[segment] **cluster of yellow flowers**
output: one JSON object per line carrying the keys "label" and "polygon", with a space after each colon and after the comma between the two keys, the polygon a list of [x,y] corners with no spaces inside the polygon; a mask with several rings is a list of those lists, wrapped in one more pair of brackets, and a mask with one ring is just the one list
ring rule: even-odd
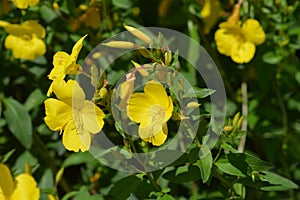
{"label": "cluster of yellow flowers", "polygon": [[[36,20],[29,20],[22,23],[21,25],[17,24],[12,24],[2,20],[0,20],[0,27],[3,27],[5,31],[9,34],[5,40],[5,48],[12,50],[13,55],[15,58],[33,60],[39,56],[44,55],[46,51],[46,45],[42,39],[46,36],[46,31],[44,27],[39,24]],[[28,1],[20,0],[13,0],[13,2],[17,8],[24,9],[28,8],[29,6],[33,6],[37,4],[40,0],[26,0]]]}
{"label": "cluster of yellow flowers", "polygon": [[[63,135],[62,141],[66,149],[77,152],[79,151],[86,151],[90,149],[92,139],[91,134],[96,134],[100,132],[104,125],[104,120],[105,114],[93,101],[85,99],[85,93],[78,83],[74,80],[70,79],[65,81],[66,75],[71,74],[76,74],[82,71],[81,67],[77,62],[77,57],[82,47],[82,43],[86,35],[74,44],[71,55],[65,52],[57,52],[53,58],[53,63],[54,67],[48,76],[49,79],[53,81],[49,88],[47,95],[55,94],[56,98],[49,98],[45,100],[45,106],[46,114],[45,121],[49,128],[54,131],[60,131]],[[173,102],[170,96],[168,96],[164,87],[160,82],[153,80],[148,80],[145,85],[144,92],[132,93],[135,77],[135,71],[128,78],[121,86],[121,100],[125,101],[124,107],[130,120],[140,124],[138,131],[140,138],[144,141],[151,143],[155,146],[160,146],[166,142],[168,131],[166,122],[171,118],[173,110]],[[129,26],[124,27],[135,36],[148,44],[152,44],[152,40],[145,34],[139,30]],[[134,47],[133,43],[118,41],[114,41],[103,45],[118,48],[125,48]],[[147,71],[137,63],[133,62],[136,69],[142,76],[146,77],[149,75]]]}
{"label": "cluster of yellow flowers", "polygon": [[91,101],[85,99],[85,94],[83,90],[75,80],[70,79],[66,82],[64,79],[67,74],[77,74],[80,69],[80,65],[76,63],[78,55],[82,47],[82,42],[86,36],[84,36],[79,40],[77,41],[72,50],[71,56],[65,52],[58,52],[54,55],[53,62],[54,67],[48,76],[49,79],[53,81],[48,91],[47,95],[50,96],[53,92],[57,98],[48,98],[45,102],[46,115],[45,120],[46,123],[51,130],[63,132],[63,137],[62,141],[66,149],[78,152],[79,150],[84,151],[90,149],[91,137],[90,133],[95,134],[100,132],[104,124],[103,118],[105,116],[102,110]]}

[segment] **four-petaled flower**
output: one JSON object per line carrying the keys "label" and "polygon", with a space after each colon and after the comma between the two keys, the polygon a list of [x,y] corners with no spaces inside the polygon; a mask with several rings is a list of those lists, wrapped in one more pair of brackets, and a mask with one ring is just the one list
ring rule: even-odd
{"label": "four-petaled flower", "polygon": [[163,144],[167,138],[168,131],[166,122],[169,120],[172,115],[173,109],[173,103],[171,97],[167,95],[166,91],[162,84],[156,81],[152,80],[147,82],[144,88],[144,93],[133,93],[129,98],[127,108],[127,114],[130,119],[136,123],[140,123],[138,131],[140,138],[145,141],[149,142],[156,146],[159,146]]}
{"label": "four-petaled flower", "polygon": [[45,106],[46,114],[45,121],[49,128],[54,131],[58,131],[63,132],[63,136],[62,141],[67,150],[71,150],[77,152],[80,150],[85,151],[89,150],[91,141],[91,134],[96,134],[100,132],[104,124],[103,118],[105,116],[102,110],[98,107],[91,101],[85,100],[85,96],[84,92],[77,82],[73,80],[68,80],[67,84],[63,79],[57,79],[53,81],[53,91],[58,99],[50,98],[45,101]]}
{"label": "four-petaled flower", "polygon": [[265,34],[262,28],[257,20],[253,19],[248,19],[240,25],[228,22],[224,22],[220,24],[218,29],[215,34],[215,39],[218,51],[222,54],[227,55],[225,56],[230,56],[233,61],[241,64],[250,62],[254,56],[256,48],[255,45],[261,45],[265,40]]}
{"label": "four-petaled flower", "polygon": [[5,31],[10,34],[5,38],[5,47],[12,50],[13,56],[16,58],[24,59],[33,60],[39,56],[44,55],[46,51],[46,46],[42,38],[44,38],[46,34],[44,27],[40,25],[37,21],[33,20],[28,20],[21,25],[15,24],[11,24],[4,21],[0,21],[0,26],[4,27]]}
{"label": "four-petaled flower", "polygon": [[3,200],[38,200],[40,197],[40,191],[38,187],[37,189],[37,184],[33,177],[30,175],[26,173],[21,174],[17,176],[15,181],[14,181],[10,171],[6,165],[0,163],[0,199]]}

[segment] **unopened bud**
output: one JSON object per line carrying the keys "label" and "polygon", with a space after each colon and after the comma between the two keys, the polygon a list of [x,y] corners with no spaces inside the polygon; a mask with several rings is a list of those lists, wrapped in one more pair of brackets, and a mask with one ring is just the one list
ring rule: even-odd
{"label": "unopened bud", "polygon": [[59,10],[60,8],[60,7],[57,2],[54,2],[52,5],[55,10]]}
{"label": "unopened bud", "polygon": [[196,102],[191,102],[189,103],[188,103],[186,107],[189,108],[196,108],[200,106],[202,104],[200,104]]}
{"label": "unopened bud", "polygon": [[134,83],[135,77],[132,78],[127,80],[121,84],[121,99],[127,98],[133,91],[134,87]]}
{"label": "unopened bud", "polygon": [[131,61],[140,74],[144,77],[146,77],[150,74],[144,69],[144,67],[137,63],[133,61]]}
{"label": "unopened bud", "polygon": [[233,130],[233,126],[226,126],[222,129],[226,132],[229,132]]}
{"label": "unopened bud", "polygon": [[128,31],[136,37],[148,44],[152,44],[153,42],[151,38],[141,31],[140,30],[130,26],[124,25],[124,26],[126,29]]}
{"label": "unopened bud", "polygon": [[240,129],[242,125],[244,118],[244,116],[241,116],[237,123],[237,129]]}
{"label": "unopened bud", "polygon": [[102,45],[114,48],[129,49],[133,49],[135,46],[135,44],[131,42],[123,41],[111,41],[107,43],[102,43]]}
{"label": "unopened bud", "polygon": [[237,113],[236,113],[233,119],[232,123],[233,125],[237,125],[238,121],[240,117],[240,112],[239,112]]}
{"label": "unopened bud", "polygon": [[169,50],[167,50],[164,55],[165,61],[165,65],[168,66],[169,66],[172,58],[172,52]]}
{"label": "unopened bud", "polygon": [[107,94],[108,93],[106,88],[102,87],[99,91],[99,96],[101,99],[105,98],[105,97]]}
{"label": "unopened bud", "polygon": [[240,6],[239,4],[235,4],[231,15],[228,17],[227,21],[232,24],[237,24],[238,20],[239,22],[240,16]]}

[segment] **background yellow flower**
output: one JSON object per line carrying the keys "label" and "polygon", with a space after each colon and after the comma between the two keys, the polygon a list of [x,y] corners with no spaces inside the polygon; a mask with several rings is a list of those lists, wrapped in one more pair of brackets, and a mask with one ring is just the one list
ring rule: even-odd
{"label": "background yellow flower", "polygon": [[220,24],[218,29],[215,34],[215,39],[217,46],[217,48],[220,53],[231,57],[232,60],[237,63],[247,63],[251,61],[254,57],[256,48],[255,45],[261,45],[265,40],[265,34],[262,28],[257,20],[253,19],[247,19],[241,26],[228,22],[224,22]]}
{"label": "background yellow flower", "polygon": [[17,8],[24,9],[28,8],[29,6],[33,6],[39,3],[39,0],[13,0],[14,3]]}
{"label": "background yellow flower", "polygon": [[10,34],[5,38],[5,47],[12,50],[13,56],[16,58],[24,59],[33,60],[39,56],[44,55],[46,51],[46,46],[42,38],[44,38],[46,34],[44,27],[40,25],[37,21],[33,20],[29,20],[20,25],[16,24],[12,24],[5,22],[1,21],[0,26],[3,26],[6,32]]}
{"label": "background yellow flower", "polygon": [[37,184],[33,177],[30,175],[25,173],[21,174],[16,177],[16,181],[14,181],[10,172],[10,171],[6,165],[2,164],[0,164],[0,199],[3,200],[38,200],[40,197],[40,191],[38,187],[37,189]]}

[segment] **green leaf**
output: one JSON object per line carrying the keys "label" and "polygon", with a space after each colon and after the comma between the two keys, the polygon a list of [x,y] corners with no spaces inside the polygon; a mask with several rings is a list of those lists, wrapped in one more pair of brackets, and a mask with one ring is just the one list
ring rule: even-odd
{"label": "green leaf", "polygon": [[181,166],[173,170],[166,172],[162,177],[173,182],[177,183],[193,181],[201,179],[201,175],[200,171],[198,167],[193,165],[184,165],[186,166]]}
{"label": "green leaf", "polygon": [[83,164],[87,162],[93,161],[94,159],[92,155],[88,152],[79,152],[75,154],[71,154],[66,160],[65,159],[62,165],[62,167],[67,167],[76,165]]}
{"label": "green leaf", "polygon": [[207,145],[203,145],[200,150],[199,155],[200,159],[196,162],[196,165],[200,168],[202,180],[203,183],[206,183],[208,181],[211,174],[211,172],[213,160],[211,152],[208,146]]}
{"label": "green leaf", "polygon": [[189,98],[187,97],[191,98],[196,96],[198,98],[204,98],[211,95],[216,91],[212,89],[203,88],[193,87],[189,89],[183,96],[183,98]]}
{"label": "green leaf", "polygon": [[163,200],[174,200],[174,196],[173,198],[172,196],[168,194],[164,194],[161,198],[158,199]]}
{"label": "green leaf", "polygon": [[272,185],[268,186],[264,186],[260,188],[261,190],[268,191],[281,191],[293,189],[297,189],[300,187],[293,182],[279,175],[272,172],[267,171],[262,173],[264,175],[259,175],[259,177],[262,181],[266,181]]}
{"label": "green leaf", "polygon": [[248,177],[245,177],[238,180],[237,182],[241,183],[246,186],[265,191],[282,191],[294,189],[298,189],[300,187],[291,181],[286,178],[272,172],[268,171],[264,171],[259,173],[258,177],[253,181],[252,178]]}
{"label": "green leaf", "polygon": [[56,18],[57,18],[57,13],[52,9],[48,6],[47,5],[43,5],[40,7],[40,11],[39,9],[41,17],[48,23],[52,21]]}
{"label": "green leaf", "polygon": [[218,169],[227,174],[235,176],[239,176],[243,177],[246,176],[242,171],[230,163],[227,156],[224,156],[220,158],[215,164],[216,165]]}
{"label": "green leaf", "polygon": [[114,185],[111,189],[108,194],[113,197],[114,197],[113,199],[124,200],[128,198],[136,189],[138,186],[142,181],[143,180],[134,175],[130,175],[120,180],[114,184]]}
{"label": "green leaf", "polygon": [[196,148],[192,148],[189,153],[189,163],[194,163],[198,160],[199,156],[200,147],[199,149],[199,147],[194,147]]}
{"label": "green leaf", "polygon": [[3,156],[0,157],[0,163],[6,163],[6,162],[12,155],[15,151],[15,149],[13,149],[11,150]]}
{"label": "green leaf", "polygon": [[24,147],[28,149],[31,147],[32,143],[32,122],[30,116],[24,106],[17,101],[11,98],[5,99],[6,109],[4,112],[4,115],[7,121],[8,127],[9,129],[12,133],[20,142]]}
{"label": "green leaf", "polygon": [[54,184],[53,176],[52,172],[50,168],[49,168],[45,170],[44,173],[41,178],[39,182],[39,188],[42,189],[46,189],[53,188]]}
{"label": "green leaf", "polygon": [[74,200],[81,200],[85,199],[92,200],[100,200],[105,199],[100,195],[90,195],[90,194],[86,186],[82,186],[78,192],[74,197]]}
{"label": "green leaf", "polygon": [[131,0],[112,0],[113,5],[119,8],[128,9],[132,7],[133,5],[133,4]]}
{"label": "green leaf", "polygon": [[28,164],[31,166],[31,172],[33,173],[39,166],[38,160],[27,150],[20,155],[19,156],[15,163],[14,167],[13,165],[13,170],[15,174],[23,173],[25,170],[25,165]]}
{"label": "green leaf", "polygon": [[244,177],[248,175],[249,176],[251,176],[252,171],[257,171],[259,172],[268,170],[274,167],[273,166],[273,165],[267,162],[261,160],[249,154],[239,153],[230,153],[222,157],[215,163],[218,168],[225,173],[236,176],[240,176]]}
{"label": "green leaf", "polygon": [[40,89],[35,89],[28,97],[25,103],[24,104],[25,109],[28,111],[33,110],[31,109],[36,108],[41,105],[46,98],[46,96],[42,93]]}
{"label": "green leaf", "polygon": [[278,55],[274,52],[272,51],[268,51],[270,52],[266,52],[265,55],[264,53],[262,58],[265,63],[272,64],[276,64],[280,62],[283,58],[283,56],[282,55]]}

